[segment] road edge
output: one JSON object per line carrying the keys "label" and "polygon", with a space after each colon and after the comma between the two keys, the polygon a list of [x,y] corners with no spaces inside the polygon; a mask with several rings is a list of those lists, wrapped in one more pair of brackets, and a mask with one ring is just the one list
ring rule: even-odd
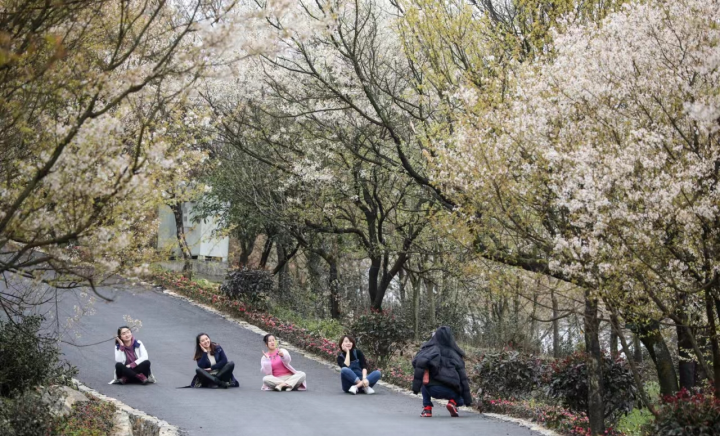
{"label": "road edge", "polygon": [[[199,302],[166,288],[162,287],[144,281],[141,283],[156,291],[162,288],[162,293],[171,297],[185,301],[192,305],[214,314],[234,323],[243,328],[263,336],[268,332],[246,321],[231,316],[212,307]],[[461,407],[458,409],[468,412],[482,415],[488,418],[513,423],[539,433],[544,436],[563,436],[552,430],[543,427],[533,422],[524,419],[493,413],[483,413],[471,407]],[[340,372],[339,368],[314,354],[290,344],[288,341],[283,341],[283,347],[289,350],[300,354],[304,357],[319,363],[338,373]],[[381,380],[377,383],[386,388],[407,396],[418,398],[417,395],[406,389],[390,383]],[[444,405],[447,404],[447,400],[434,400]]]}

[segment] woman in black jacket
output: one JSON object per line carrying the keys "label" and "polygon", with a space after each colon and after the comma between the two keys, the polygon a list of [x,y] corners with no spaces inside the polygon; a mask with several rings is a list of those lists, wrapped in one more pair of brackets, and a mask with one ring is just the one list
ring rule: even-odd
{"label": "woman in black jacket", "polygon": [[470,406],[472,399],[464,362],[465,353],[457,346],[450,327],[442,326],[436,331],[431,339],[424,343],[412,362],[414,369],[413,393],[422,392],[423,400],[423,406],[422,417],[431,417],[433,405],[431,398],[448,400],[447,408],[453,418],[458,416],[458,406]]}
{"label": "woman in black jacket", "polygon": [[350,336],[346,335],[340,339],[339,344],[340,351],[337,357],[337,362],[341,370],[341,383],[343,391],[354,395],[361,391],[371,395],[375,393],[373,386],[381,379],[381,372],[376,370],[368,374],[368,367],[366,359],[363,353],[356,348],[356,340]]}
{"label": "woman in black jacket", "polygon": [[216,386],[222,388],[235,387],[239,387],[239,382],[233,377],[234,362],[228,360],[222,347],[218,344],[210,341],[209,335],[201,333],[196,336],[196,348],[194,359],[197,363],[196,374],[191,383],[190,387],[209,387]]}

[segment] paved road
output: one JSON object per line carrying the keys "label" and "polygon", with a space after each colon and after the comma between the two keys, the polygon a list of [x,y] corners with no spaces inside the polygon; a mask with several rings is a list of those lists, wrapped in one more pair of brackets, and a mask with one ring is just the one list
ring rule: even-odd
{"label": "paved road", "polygon": [[[512,424],[488,418],[476,413],[461,412],[461,418],[451,418],[444,407],[435,407],[435,416],[429,419],[420,417],[421,399],[400,394],[378,386],[374,396],[360,395],[354,396],[341,392],[339,373],[293,352],[292,359],[293,366],[307,373],[308,392],[261,392],[260,356],[264,347],[261,336],[182,300],[168,296],[157,291],[127,285],[117,292],[107,288],[100,291],[115,298],[112,303],[95,303],[95,314],[84,316],[74,328],[82,337],[73,340],[79,344],[88,344],[112,337],[126,314],[143,322],[137,337],[146,345],[158,383],[154,385],[108,385],[114,367],[112,342],[82,348],[63,344],[63,351],[67,359],[79,368],[78,378],[89,387],[179,427],[189,435],[269,435],[274,436],[337,435],[431,435],[536,436],[540,434]],[[221,344],[229,357],[236,364],[235,375],[241,385],[239,389],[175,389],[188,384],[196,368],[193,360],[194,338],[200,332],[207,332],[212,340]],[[79,299],[77,293],[66,293],[59,302],[59,314],[70,316]]]}

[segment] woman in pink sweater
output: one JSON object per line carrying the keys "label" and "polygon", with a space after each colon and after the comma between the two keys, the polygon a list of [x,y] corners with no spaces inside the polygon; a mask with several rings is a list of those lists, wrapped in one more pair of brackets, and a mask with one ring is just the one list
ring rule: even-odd
{"label": "woman in pink sweater", "polygon": [[267,352],[263,352],[263,356],[261,359],[261,369],[266,375],[263,379],[263,383],[262,390],[278,390],[276,391],[306,390],[306,373],[296,370],[290,365],[291,357],[287,350],[278,348],[278,342],[272,334],[268,334],[264,336],[263,340],[267,348]]}

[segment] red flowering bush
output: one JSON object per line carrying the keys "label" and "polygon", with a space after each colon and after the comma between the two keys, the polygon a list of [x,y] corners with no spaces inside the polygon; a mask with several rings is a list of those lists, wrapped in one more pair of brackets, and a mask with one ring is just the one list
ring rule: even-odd
{"label": "red flowering bush", "polygon": [[646,434],[656,436],[703,436],[720,435],[720,400],[710,392],[703,392],[692,394],[684,388],[674,396],[663,396],[658,418],[645,429]]}
{"label": "red flowering bush", "polygon": [[413,376],[412,368],[408,369],[400,365],[396,364],[395,365],[391,365],[385,368],[383,374],[382,373],[383,380],[396,385],[404,388],[411,389],[412,382],[414,377]]}
{"label": "red flowering bush", "polygon": [[[514,401],[503,399],[496,399],[483,402],[484,412],[493,413],[504,414],[533,421],[558,432],[570,436],[590,436],[589,422],[585,413],[575,413],[561,407],[526,400]],[[610,428],[604,434],[607,436],[622,436],[622,433]]]}

